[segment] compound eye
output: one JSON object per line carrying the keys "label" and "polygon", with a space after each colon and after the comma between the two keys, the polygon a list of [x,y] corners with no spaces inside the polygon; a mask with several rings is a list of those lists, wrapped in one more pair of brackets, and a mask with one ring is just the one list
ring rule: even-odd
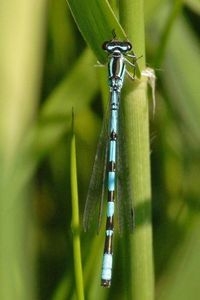
{"label": "compound eye", "polygon": [[109,42],[107,41],[103,43],[102,48],[104,50],[108,51],[109,46]]}
{"label": "compound eye", "polygon": [[127,51],[129,51],[133,48],[132,47],[131,43],[127,42]]}
{"label": "compound eye", "polygon": [[112,53],[116,47],[115,44],[115,43],[109,41],[105,41],[107,42],[104,42],[102,46],[103,50],[107,51],[108,53]]}
{"label": "compound eye", "polygon": [[105,41],[107,42],[104,42],[102,46],[103,50],[110,52],[111,51],[112,53],[113,46],[111,42],[109,41]]}
{"label": "compound eye", "polygon": [[127,42],[123,42],[121,48],[122,46],[122,51],[125,52],[127,52],[131,50],[132,48],[132,47],[131,43]]}

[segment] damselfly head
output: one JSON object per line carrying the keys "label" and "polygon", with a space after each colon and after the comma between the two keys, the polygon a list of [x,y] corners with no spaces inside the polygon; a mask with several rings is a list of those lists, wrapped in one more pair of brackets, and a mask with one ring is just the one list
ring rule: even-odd
{"label": "damselfly head", "polygon": [[125,53],[131,51],[132,47],[131,43],[127,41],[122,41],[114,40],[110,40],[112,41],[108,41],[104,42],[102,46],[103,50],[104,50],[111,54],[115,51],[120,51],[118,52]]}

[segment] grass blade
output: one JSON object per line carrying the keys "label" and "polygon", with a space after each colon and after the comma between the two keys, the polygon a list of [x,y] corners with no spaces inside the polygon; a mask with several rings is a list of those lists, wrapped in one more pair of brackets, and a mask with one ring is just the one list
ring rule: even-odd
{"label": "grass blade", "polygon": [[72,127],[71,148],[71,177],[70,175],[71,181],[71,186],[72,208],[72,220],[71,225],[73,236],[73,243],[74,263],[75,277],[76,287],[77,299],[80,300],[84,300],[83,279],[82,264],[81,259],[80,238],[80,232],[79,215],[78,194],[77,180],[76,153],[76,146],[75,142],[74,125],[74,116],[72,113]]}

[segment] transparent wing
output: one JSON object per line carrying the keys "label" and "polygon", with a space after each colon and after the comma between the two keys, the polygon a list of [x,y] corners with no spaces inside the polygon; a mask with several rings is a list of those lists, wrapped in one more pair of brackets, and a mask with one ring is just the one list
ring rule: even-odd
{"label": "transparent wing", "polygon": [[127,142],[126,137],[124,133],[124,119],[123,110],[121,106],[119,116],[118,138],[117,149],[117,205],[118,215],[119,231],[121,235],[125,230],[129,232],[133,231],[134,227],[134,217],[133,200],[131,197],[131,190],[133,187],[131,186],[129,172],[129,165],[127,154]]}
{"label": "transparent wing", "polygon": [[83,218],[83,226],[85,231],[88,229],[92,221],[95,217],[98,223],[97,231],[99,231],[101,220],[103,204],[105,189],[105,182],[107,165],[108,145],[108,127],[109,115],[109,111],[107,108],[106,114],[103,121],[103,125],[101,131],[98,143],[95,159],[94,163],[91,177],[85,206]]}

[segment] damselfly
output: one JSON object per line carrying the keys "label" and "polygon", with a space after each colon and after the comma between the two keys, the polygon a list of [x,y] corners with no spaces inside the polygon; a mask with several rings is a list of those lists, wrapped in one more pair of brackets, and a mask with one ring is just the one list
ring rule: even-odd
{"label": "damselfly", "polygon": [[[119,230],[123,229],[124,223],[128,224],[130,229],[132,230],[134,225],[132,202],[129,195],[130,189],[128,181],[123,183],[122,181],[128,171],[128,167],[123,159],[124,155],[122,152],[124,145],[123,136],[121,130],[120,113],[120,96],[124,81],[125,74],[130,74],[125,67],[128,63],[135,71],[135,55],[131,52],[132,46],[130,42],[126,41],[120,41],[115,39],[107,41],[103,44],[102,48],[108,53],[108,83],[110,91],[110,98],[108,114],[104,121],[100,137],[91,178],[85,208],[83,221],[85,230],[87,230],[93,212],[97,206],[97,202],[100,201],[99,214],[99,218],[98,222],[100,223],[101,216],[104,197],[105,181],[107,179],[107,189],[108,193],[107,204],[107,214],[106,229],[101,279],[101,285],[105,287],[110,287],[112,276],[113,252],[114,213],[115,209],[115,200],[117,200],[119,223]],[[119,218],[122,213],[123,217]]]}

